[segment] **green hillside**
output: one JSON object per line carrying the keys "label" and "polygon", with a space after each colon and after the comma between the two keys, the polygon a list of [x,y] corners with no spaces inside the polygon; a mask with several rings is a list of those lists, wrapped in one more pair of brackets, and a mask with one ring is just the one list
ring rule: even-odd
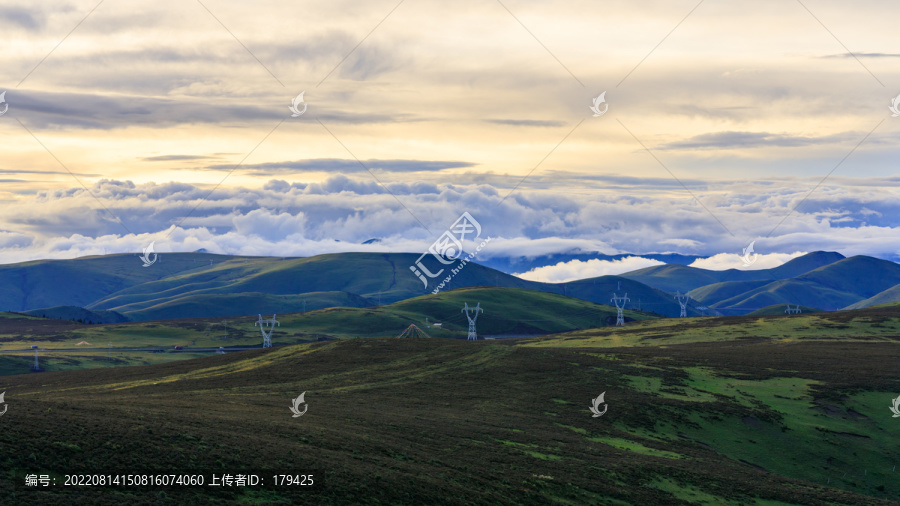
{"label": "green hillside", "polygon": [[687,294],[699,302],[705,304],[714,304],[736,298],[739,304],[740,297],[749,291],[762,287],[770,283],[770,280],[755,280],[753,281],[730,281],[708,284],[692,290]]}
{"label": "green hillside", "polygon": [[863,298],[871,297],[900,283],[900,265],[894,262],[865,256],[853,256],[809,272],[797,278],[798,280],[814,282],[823,287],[851,294]]}
{"label": "green hillside", "polygon": [[[169,312],[177,305],[165,303],[212,295],[262,294],[291,296],[310,293],[345,292],[378,303],[386,304],[430,293],[409,269],[419,255],[401,253],[393,254],[344,253],[302,258],[241,258],[229,259],[213,266],[183,273],[121,290],[91,304],[88,309],[113,309],[131,317],[162,319],[181,316]],[[448,289],[477,285],[494,284],[513,287],[530,287],[538,285],[474,264],[469,264],[453,280]],[[214,300],[219,314],[246,314],[246,299],[224,297]],[[360,298],[353,305],[361,305]]]}
{"label": "green hillside", "polygon": [[629,272],[621,275],[622,277],[637,281],[664,291],[671,292],[680,291],[684,293],[699,287],[722,281],[722,271],[714,271],[677,264],[658,265]]}
{"label": "green hillside", "polygon": [[[198,503],[450,505],[455,504],[543,504],[888,505],[900,495],[894,467],[900,458],[896,444],[897,423],[887,408],[900,389],[895,371],[900,351],[895,342],[733,340],[718,342],[636,346],[625,327],[619,347],[574,344],[566,337],[472,342],[442,339],[353,339],[252,351],[150,366],[23,375],[3,378],[7,413],[0,419],[4,474],[0,472],[0,485],[11,504],[73,504]],[[176,487],[23,487],[25,474],[48,474],[62,481],[65,473],[103,471],[127,473],[259,473],[267,477],[276,469],[315,476],[313,487]],[[291,417],[291,400],[304,393],[307,413]],[[679,324],[703,334],[708,319],[686,318]],[[587,407],[604,392],[603,416],[594,418]],[[766,322],[795,321],[799,318],[761,317]]]}
{"label": "green hillside", "polygon": [[[578,299],[539,291],[509,288],[467,288],[418,297],[381,307],[359,308],[336,307],[297,313],[277,314],[278,325],[271,337],[274,346],[312,342],[324,339],[341,339],[363,337],[396,337],[411,324],[415,324],[434,337],[466,339],[469,324],[461,310],[466,302],[471,308],[480,303],[482,310],[477,319],[478,337],[502,337],[543,334],[615,325],[615,308]],[[85,325],[73,322],[28,317],[0,313],[0,350],[22,350],[34,345],[47,350],[75,350],[82,341],[99,348],[104,360],[97,361],[81,351],[51,351],[42,361],[49,371],[96,367],[120,366],[171,360],[149,354],[131,355],[119,349],[134,348],[161,348],[170,350],[175,346],[184,346],[186,351],[196,348],[236,348],[261,347],[262,339],[257,322],[258,314],[217,318],[195,318],[102,325]],[[19,355],[0,354],[0,373],[26,373],[31,364],[30,351]],[[624,315],[628,323],[655,318],[649,314],[626,309]],[[107,347],[112,349],[113,360],[107,360]],[[262,315],[269,320],[273,312],[265,311]],[[441,323],[439,327],[428,324]]]}
{"label": "green hillside", "polygon": [[848,306],[844,309],[857,309],[879,305],[900,302],[900,283],[873,296]]}
{"label": "green hillside", "polygon": [[897,342],[900,338],[900,304],[887,304],[881,306],[849,311],[816,312],[811,308],[806,312],[794,315],[783,314],[785,306],[781,306],[781,313],[757,316],[704,317],[698,318],[665,318],[635,322],[624,327],[612,327],[581,330],[520,340],[520,345],[535,346],[570,347],[666,346],[680,344],[692,344],[741,341],[757,342],[761,340],[777,342],[811,341],[876,342]]}
{"label": "green hillside", "polygon": [[[731,269],[716,271],[676,264],[668,264],[641,269],[626,273],[622,276],[668,292],[680,291],[684,292],[693,291],[706,286],[721,283],[737,283],[742,282],[752,286],[761,281],[771,281],[792,278],[844,259],[843,255],[835,252],[817,251],[792,259],[780,266],[770,269],[745,270],[741,269]],[[729,286],[741,286],[733,284]]]}
{"label": "green hillside", "polygon": [[[762,286],[751,288],[752,284],[737,285],[731,284],[708,287],[693,292],[699,297],[703,297],[705,303],[725,314],[744,314],[739,308],[761,308],[773,305],[792,303],[829,310],[833,310],[850,306],[865,298],[871,297],[900,283],[900,265],[893,262],[862,256],[855,256],[837,261],[793,278],[772,281]],[[740,287],[748,287],[746,291],[740,293]],[[734,292],[738,292],[730,297],[726,297]]]}
{"label": "green hillside", "polygon": [[[569,296],[603,304],[612,304],[611,299],[614,293],[620,296],[627,295],[630,300],[625,307],[631,309],[636,309],[655,313],[664,316],[674,317],[680,315],[680,306],[671,294],[644,284],[637,281],[620,276],[607,275],[600,277],[563,283],[556,288],[558,293],[563,293]],[[695,308],[698,304],[694,301],[689,301],[687,311],[688,316],[697,316],[702,313]]]}
{"label": "green hillside", "polygon": [[208,265],[210,261],[217,262],[226,257],[201,253],[177,253],[162,255],[163,259],[149,268],[142,268],[138,256],[126,254],[84,257],[71,260],[43,260],[4,265],[0,265],[0,309],[15,311],[60,306],[85,306],[109,294],[142,283],[196,268],[201,265]]}

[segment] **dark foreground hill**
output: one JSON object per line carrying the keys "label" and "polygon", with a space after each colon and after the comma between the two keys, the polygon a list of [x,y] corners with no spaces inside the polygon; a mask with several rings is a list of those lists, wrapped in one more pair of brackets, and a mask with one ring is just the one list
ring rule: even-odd
{"label": "dark foreground hill", "polygon": [[[900,355],[897,342],[780,341],[765,339],[630,348],[627,333],[616,348],[560,348],[565,336],[524,342],[427,339],[356,339],[252,351],[154,366],[36,374],[3,378],[8,411],[0,420],[0,445],[3,449],[0,487],[10,504],[239,504],[572,504],[778,504],[893,504],[900,491],[892,466],[900,463],[897,422],[887,408],[900,386],[896,368]],[[258,473],[270,485],[242,487],[62,486],[66,473],[101,471],[122,474],[145,472],[185,474]],[[273,473],[314,474],[313,486],[273,487]],[[59,485],[49,488],[23,486],[26,474],[51,475]],[[293,418],[290,401],[305,392],[306,413]],[[603,392],[603,416],[594,417],[587,407]]]}

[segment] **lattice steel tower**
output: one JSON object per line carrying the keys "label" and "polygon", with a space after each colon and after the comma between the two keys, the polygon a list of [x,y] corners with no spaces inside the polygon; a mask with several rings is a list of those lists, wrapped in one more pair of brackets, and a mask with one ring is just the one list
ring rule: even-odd
{"label": "lattice steel tower", "polygon": [[[271,341],[271,336],[274,330],[275,324],[281,325],[276,319],[276,315],[274,313],[272,319],[267,320],[263,320],[260,313],[259,320],[254,325],[259,325],[263,338],[263,348],[267,348],[272,346]],[[267,333],[266,329],[267,325],[269,329]]]}
{"label": "lattice steel tower", "polygon": [[[480,302],[473,308],[469,308],[467,304],[468,303],[464,303],[464,309],[460,312],[465,312],[469,324],[468,331],[467,340],[477,340],[476,327],[476,322],[479,312],[483,313],[483,309],[480,306]],[[470,315],[470,310],[474,315],[474,317]]]}
{"label": "lattice steel tower", "polygon": [[630,300],[627,296],[626,292],[624,297],[619,297],[616,293],[611,300],[615,305],[617,309],[617,315],[616,326],[624,326],[624,321],[623,310],[626,303]]}
{"label": "lattice steel tower", "polygon": [[675,297],[678,302],[680,306],[680,317],[686,317],[686,308],[687,302],[689,298],[687,294],[681,294],[680,291],[677,291]]}

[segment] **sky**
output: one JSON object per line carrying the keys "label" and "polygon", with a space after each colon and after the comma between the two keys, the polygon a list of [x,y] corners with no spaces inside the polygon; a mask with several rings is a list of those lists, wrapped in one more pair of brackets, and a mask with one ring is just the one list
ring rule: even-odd
{"label": "sky", "polygon": [[[320,2],[154,1],[94,1],[0,2],[1,92],[0,131],[0,263],[140,251],[153,241],[157,252],[205,250],[225,254],[299,256],[346,251],[424,252],[464,211],[476,218],[491,241],[478,258],[578,252],[633,255],[627,262],[567,262],[520,274],[535,280],[561,280],[617,273],[654,264],[640,255],[669,252],[708,257],[695,265],[714,269],[770,267],[817,249],[900,260],[900,142],[900,119],[889,109],[900,92],[900,51],[895,33],[900,6],[890,1],[841,2],[828,0],[738,2],[688,1],[556,1],[508,0]],[[760,261],[744,267],[740,255],[752,241]],[[302,91],[302,115],[288,109]]]}

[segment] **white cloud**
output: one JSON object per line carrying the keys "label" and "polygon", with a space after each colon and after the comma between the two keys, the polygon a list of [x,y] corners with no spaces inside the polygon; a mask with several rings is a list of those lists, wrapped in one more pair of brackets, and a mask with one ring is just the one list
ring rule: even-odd
{"label": "white cloud", "polygon": [[[806,254],[808,252],[794,252],[792,253],[782,253],[760,254],[756,258],[750,265],[745,267],[741,255],[729,253],[720,253],[707,258],[697,260],[689,265],[693,267],[719,271],[729,269],[752,270],[767,269],[777,267],[792,259]],[[753,260],[752,254],[748,259]]]}
{"label": "white cloud", "polygon": [[620,274],[647,267],[664,264],[660,261],[639,257],[631,256],[612,261],[595,259],[583,261],[577,259],[565,262],[561,262],[555,265],[536,268],[524,273],[514,274],[521,278],[536,281],[556,283],[602,276]]}
{"label": "white cloud", "polygon": [[[395,197],[363,175],[353,178],[338,174],[321,183],[306,184],[301,181],[261,181],[257,187],[233,186],[215,188],[184,183],[142,184],[104,179],[90,187],[53,190],[0,202],[0,264],[43,258],[69,258],[89,254],[139,251],[151,240],[157,240],[157,251],[191,251],[201,248],[227,254],[298,256],[341,251],[422,252],[466,210],[482,224],[483,235],[495,238],[478,258],[532,258],[551,254],[588,253],[644,255],[669,252],[712,257],[696,265],[713,269],[740,268],[739,253],[753,238],[760,257],[750,268],[772,267],[806,251],[837,251],[848,256],[858,254],[900,259],[900,211],[896,195],[886,188],[823,185],[790,215],[792,209],[807,192],[803,185],[767,191],[746,182],[716,182],[701,194],[705,209],[686,196],[622,196],[596,191],[587,194],[562,190],[518,191],[507,199],[492,185],[385,181],[386,187],[398,190]],[[554,279],[621,272],[640,268],[633,265],[574,264],[534,275]],[[381,241],[367,246],[361,243],[375,237]]]}

